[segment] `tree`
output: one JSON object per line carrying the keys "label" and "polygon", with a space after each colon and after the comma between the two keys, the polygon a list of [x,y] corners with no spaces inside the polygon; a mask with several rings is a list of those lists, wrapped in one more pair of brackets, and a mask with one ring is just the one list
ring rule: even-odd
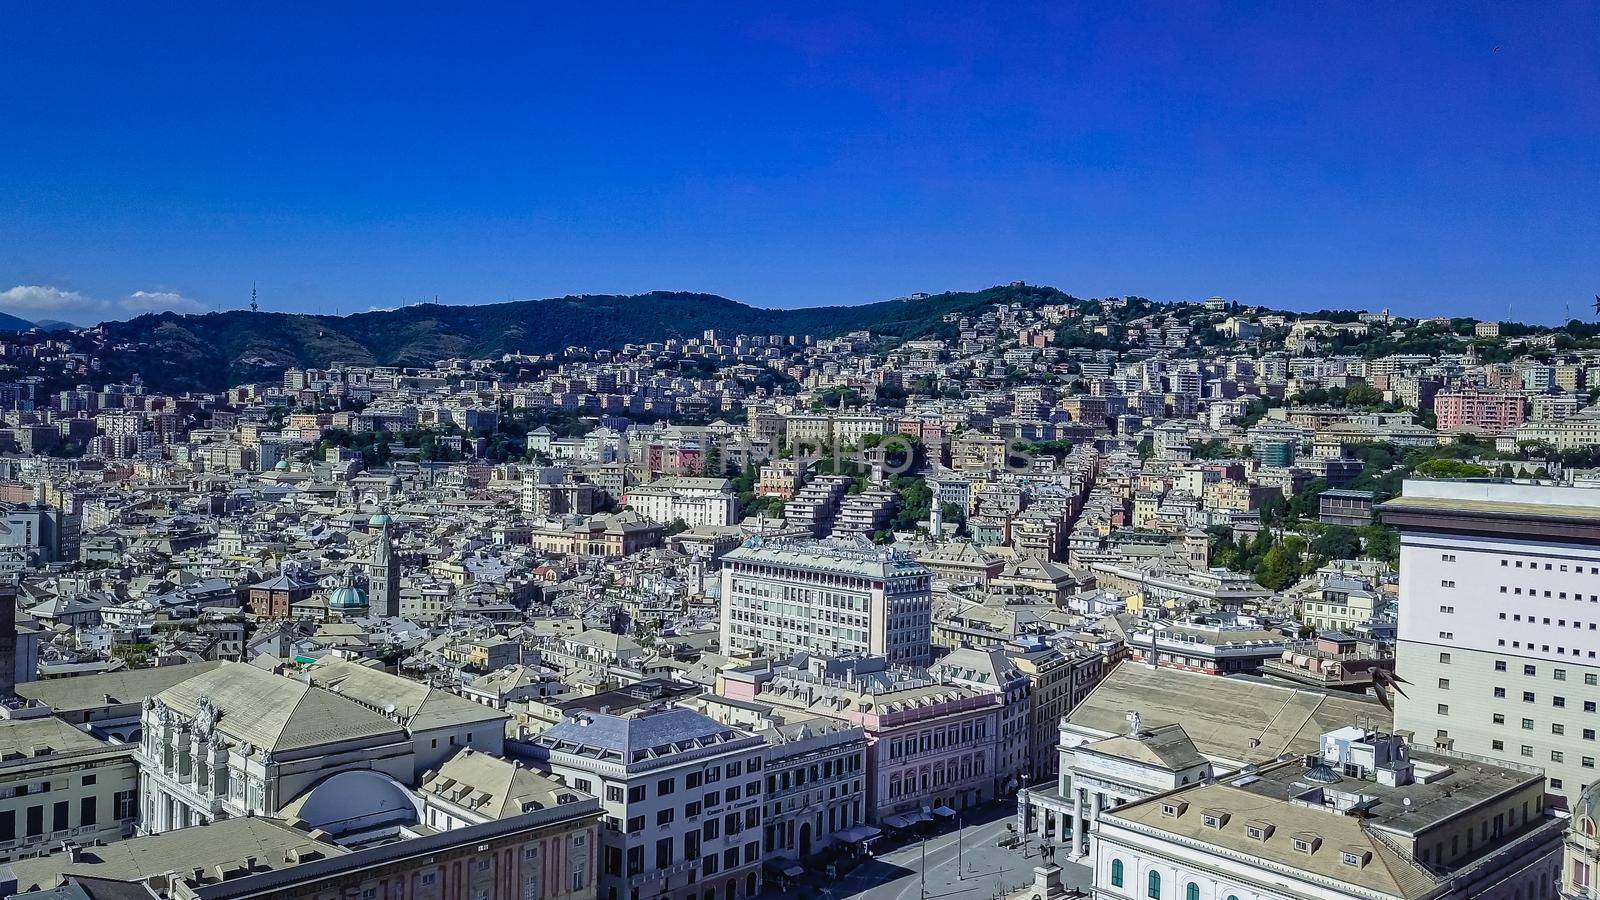
{"label": "tree", "polygon": [[1483,478],[1489,476],[1490,471],[1483,466],[1452,459],[1429,459],[1418,464],[1415,469],[1416,473],[1427,477],[1452,479],[1467,478]]}
{"label": "tree", "polygon": [[1324,559],[1348,560],[1357,558],[1361,551],[1361,539],[1354,529],[1344,526],[1333,525],[1326,528],[1311,544],[1312,553]]}
{"label": "tree", "polygon": [[1255,571],[1256,580],[1262,585],[1272,590],[1281,590],[1291,584],[1299,575],[1302,562],[1300,554],[1286,541],[1275,545],[1268,551]]}

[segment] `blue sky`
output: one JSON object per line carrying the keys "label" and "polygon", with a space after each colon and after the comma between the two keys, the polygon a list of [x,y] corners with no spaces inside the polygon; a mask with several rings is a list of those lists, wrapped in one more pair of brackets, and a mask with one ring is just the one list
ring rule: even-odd
{"label": "blue sky", "polygon": [[157,308],[241,308],[256,280],[266,309],[346,313],[426,298],[465,303],[588,292],[699,289],[770,307],[852,302],[1025,279],[1088,296],[1133,293],[1168,300],[1216,295],[1289,308],[1360,307],[1547,321],[1586,313],[1600,284],[1600,3],[1455,4],[1005,3],[825,4],[595,4],[357,5],[5,4],[0,19],[0,312],[87,322]]}

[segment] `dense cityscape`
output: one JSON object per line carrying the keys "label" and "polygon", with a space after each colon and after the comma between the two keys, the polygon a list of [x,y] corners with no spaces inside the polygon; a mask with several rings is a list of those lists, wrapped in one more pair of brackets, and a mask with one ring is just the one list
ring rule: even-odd
{"label": "dense cityscape", "polygon": [[1225,300],[1074,299],[1016,284],[897,332],[663,334],[653,341],[390,366],[330,359],[208,393],[139,374],[163,350],[107,326],[34,328],[0,336],[0,694],[0,893],[27,898],[522,898],[526,900],[838,900],[843,897],[1158,900],[1592,898],[1599,860],[1600,328],[1338,311],[1296,314]]}

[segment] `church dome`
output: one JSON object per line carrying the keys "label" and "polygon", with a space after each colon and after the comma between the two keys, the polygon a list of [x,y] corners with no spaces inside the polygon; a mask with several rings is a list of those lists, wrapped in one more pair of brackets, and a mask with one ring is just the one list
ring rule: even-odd
{"label": "church dome", "polygon": [[286,459],[279,459],[273,468],[277,471],[290,471],[290,462]]}
{"label": "church dome", "polygon": [[328,601],[329,610],[345,610],[364,609],[368,607],[368,598],[366,592],[359,588],[347,583],[337,588],[329,594]]}
{"label": "church dome", "polygon": [[387,527],[392,525],[393,521],[391,517],[385,513],[379,513],[372,516],[368,523],[370,527]]}

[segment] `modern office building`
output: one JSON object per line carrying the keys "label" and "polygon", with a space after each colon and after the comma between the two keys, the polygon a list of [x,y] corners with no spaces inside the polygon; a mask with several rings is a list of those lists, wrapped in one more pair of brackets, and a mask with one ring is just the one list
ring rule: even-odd
{"label": "modern office building", "polygon": [[1411,731],[1418,743],[1543,768],[1552,793],[1571,799],[1597,780],[1600,743],[1600,489],[1541,484],[1407,480],[1400,497],[1378,507],[1383,521],[1400,529],[1400,602],[1396,670],[1410,682],[1396,701],[1396,727]]}
{"label": "modern office building", "polygon": [[833,656],[862,654],[885,657],[892,665],[924,665],[930,660],[932,573],[907,552],[858,542],[764,540],[757,537],[723,557],[721,643],[724,652],[781,657],[802,651]]}

